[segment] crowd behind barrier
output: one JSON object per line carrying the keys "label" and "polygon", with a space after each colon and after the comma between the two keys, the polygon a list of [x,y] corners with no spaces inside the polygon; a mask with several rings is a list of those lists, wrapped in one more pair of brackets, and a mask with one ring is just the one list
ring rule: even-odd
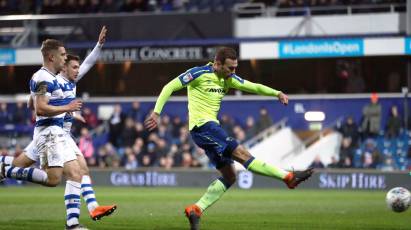
{"label": "crowd behind barrier", "polygon": [[[141,167],[159,167],[169,169],[175,167],[189,168],[194,167],[209,168],[213,167],[202,149],[198,148],[191,139],[186,117],[162,114],[160,125],[155,131],[149,132],[144,129],[143,123],[149,111],[141,110],[140,102],[134,101],[125,110],[121,104],[115,105],[111,116],[106,120],[97,119],[96,111],[86,106],[81,113],[87,123],[75,121],[72,130],[73,135],[86,159],[90,167],[106,168],[107,167],[133,169]],[[357,121],[351,116],[346,117],[343,123],[336,126],[335,130],[341,133],[343,137],[339,156],[332,159],[332,163],[328,165],[323,164],[319,156],[313,161],[312,166],[318,168],[371,168],[385,170],[406,170],[411,168],[411,154],[409,150],[410,135],[395,105],[390,108],[390,113],[384,127],[380,127],[382,110],[378,102],[364,106],[361,121]],[[19,141],[25,138],[27,143],[30,139],[35,121],[32,112],[28,110],[23,102],[11,103],[2,102],[0,108],[0,155],[15,155],[21,154],[26,144]],[[265,107],[261,107],[258,116],[246,116],[245,120],[230,114],[221,114],[220,119],[222,127],[241,144],[273,124],[273,119]]]}

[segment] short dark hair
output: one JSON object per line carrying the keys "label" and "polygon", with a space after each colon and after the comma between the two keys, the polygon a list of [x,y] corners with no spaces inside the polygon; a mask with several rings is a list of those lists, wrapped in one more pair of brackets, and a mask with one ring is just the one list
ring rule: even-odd
{"label": "short dark hair", "polygon": [[60,46],[61,47],[64,47],[64,44],[60,41],[53,39],[47,39],[42,42],[41,51],[43,56],[45,57],[50,54],[51,51],[58,50]]}
{"label": "short dark hair", "polygon": [[228,47],[222,47],[218,49],[215,56],[215,60],[221,62],[221,64],[224,64],[226,59],[238,60],[237,59],[237,55],[236,51],[232,48]]}
{"label": "short dark hair", "polygon": [[71,54],[67,54],[67,56],[65,64],[67,65],[69,62],[73,60],[76,61],[80,62],[80,57],[76,55]]}

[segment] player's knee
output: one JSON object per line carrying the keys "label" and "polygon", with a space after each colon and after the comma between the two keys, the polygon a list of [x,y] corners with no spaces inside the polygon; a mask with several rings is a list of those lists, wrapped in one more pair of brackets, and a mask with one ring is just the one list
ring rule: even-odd
{"label": "player's knee", "polygon": [[46,186],[53,187],[54,187],[58,186],[61,182],[61,176],[53,175],[48,175],[48,177],[47,181]]}
{"label": "player's knee", "polygon": [[66,174],[66,178],[69,180],[75,181],[77,182],[81,182],[82,174],[80,170],[71,170]]}
{"label": "player's knee", "polygon": [[82,167],[81,170],[81,176],[88,175],[89,175],[89,171],[88,167]]}
{"label": "player's knee", "polygon": [[248,160],[251,156],[251,155],[248,151],[243,145],[239,145],[233,152],[233,158],[237,161],[242,164]]}

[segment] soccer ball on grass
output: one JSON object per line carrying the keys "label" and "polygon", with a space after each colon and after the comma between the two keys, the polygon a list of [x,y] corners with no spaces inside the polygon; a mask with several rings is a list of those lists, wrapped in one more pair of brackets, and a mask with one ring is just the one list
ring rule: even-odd
{"label": "soccer ball on grass", "polygon": [[386,195],[386,203],[389,209],[393,210],[395,212],[403,212],[407,210],[411,204],[411,196],[410,192],[406,189],[402,187],[395,187],[388,191]]}

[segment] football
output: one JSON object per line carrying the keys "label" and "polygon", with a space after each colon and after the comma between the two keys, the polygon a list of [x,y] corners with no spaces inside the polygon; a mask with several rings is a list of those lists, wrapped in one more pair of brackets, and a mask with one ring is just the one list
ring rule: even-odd
{"label": "football", "polygon": [[410,192],[406,189],[402,187],[395,187],[388,191],[386,197],[386,203],[389,209],[393,210],[395,212],[403,212],[407,210],[411,204],[411,196]]}

